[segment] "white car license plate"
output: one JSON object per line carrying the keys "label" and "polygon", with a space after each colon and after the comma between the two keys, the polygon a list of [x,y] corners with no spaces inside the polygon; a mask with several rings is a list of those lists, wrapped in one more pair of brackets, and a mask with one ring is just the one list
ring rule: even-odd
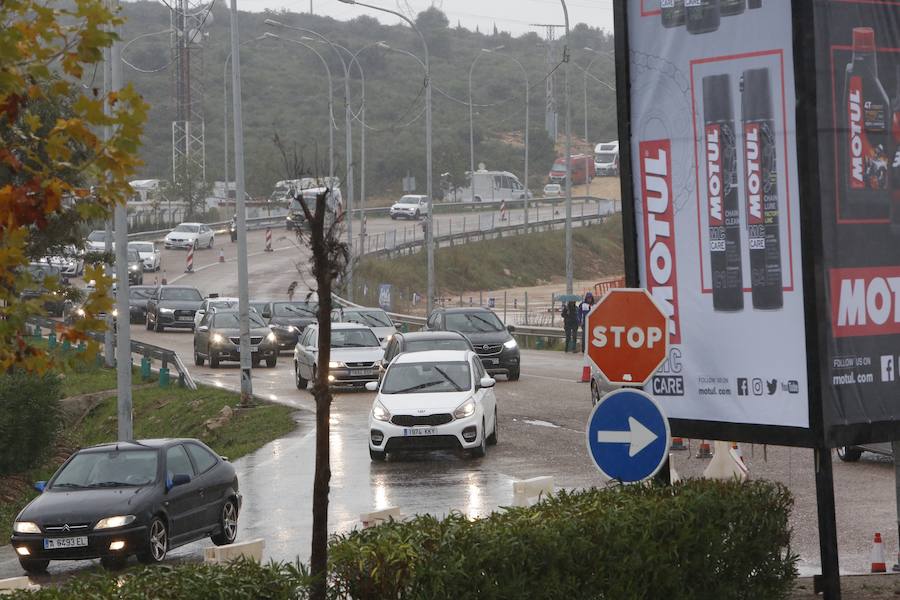
{"label": "white car license plate", "polygon": [[[254,353],[259,351],[259,347],[257,346],[251,346],[250,351],[251,349],[251,353]],[[236,345],[236,352],[240,354],[240,345]]]}
{"label": "white car license plate", "polygon": [[350,369],[350,376],[368,376],[374,374],[374,369]]}
{"label": "white car license plate", "polygon": [[179,321],[191,321],[195,320],[192,318],[194,317],[188,316],[181,315],[183,316],[178,316],[177,319]]}
{"label": "white car license plate", "polygon": [[408,437],[417,436],[430,436],[438,434],[436,428],[431,427],[425,428],[417,427],[415,428],[407,428],[403,430],[404,436]]}
{"label": "white car license plate", "polygon": [[487,359],[482,362],[485,364],[495,366],[499,364],[499,359],[495,358],[490,358],[492,359]]}
{"label": "white car license plate", "polygon": [[85,536],[80,536],[78,537],[50,538],[44,538],[44,549],[52,550],[53,549],[61,549],[83,547],[88,546],[88,538]]}

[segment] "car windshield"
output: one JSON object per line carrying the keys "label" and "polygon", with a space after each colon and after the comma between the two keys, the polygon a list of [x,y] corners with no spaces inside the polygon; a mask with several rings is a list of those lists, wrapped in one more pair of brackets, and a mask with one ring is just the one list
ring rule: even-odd
{"label": "car windshield", "polygon": [[59,277],[60,273],[60,269],[58,267],[50,265],[40,265],[32,264],[28,266],[28,270],[32,278],[37,282],[43,282],[46,277]]}
{"label": "car windshield", "polygon": [[369,329],[355,328],[357,329],[333,329],[331,335],[331,348],[337,348],[370,347],[380,347],[380,343],[374,333]]}
{"label": "car windshield", "polygon": [[416,352],[436,350],[471,350],[469,343],[464,339],[433,339],[429,340],[424,340],[408,341],[404,348],[404,352]]}
{"label": "car windshield", "polygon": [[128,244],[129,250],[133,250],[138,252],[149,253],[153,253],[155,249],[153,243],[143,242],[136,242]]}
{"label": "car windshield", "polygon": [[140,262],[140,258],[139,254],[136,250],[130,249],[127,252],[127,258],[128,262]]}
{"label": "car windshield", "polygon": [[405,196],[400,199],[399,203],[404,204],[417,204],[419,203],[419,199],[418,197],[410,196]]}
{"label": "car windshield", "polygon": [[147,299],[151,296],[153,292],[153,288],[129,287],[129,298],[131,299],[142,300]]}
{"label": "car windshield", "polygon": [[299,302],[297,303],[274,303],[273,308],[273,316],[280,317],[315,317],[319,306],[315,303],[310,302],[308,303]]}
{"label": "car windshield", "polygon": [[445,317],[446,321],[446,329],[463,333],[495,332],[503,330],[503,326],[499,319],[492,313],[487,312],[471,313],[447,313]]}
{"label": "car windshield", "polygon": [[106,238],[105,231],[99,230],[95,230],[90,233],[88,237],[88,241],[95,242],[104,241]]}
{"label": "car windshield", "polygon": [[199,231],[199,226],[195,225],[190,225],[182,224],[178,226],[172,231],[177,232],[190,232],[195,233]]}
{"label": "car windshield", "polygon": [[197,290],[192,288],[172,288],[168,289],[164,288],[161,292],[161,300],[188,301],[202,301],[201,293]]}
{"label": "car windshield", "polygon": [[231,308],[238,309],[238,300],[228,299],[219,299],[221,300],[210,301],[208,304],[209,308]]}
{"label": "car windshield", "polygon": [[[236,312],[221,312],[214,315],[213,320],[213,327],[221,329],[239,329],[239,314]],[[267,326],[256,313],[252,312],[248,312],[249,323],[251,328],[263,328]]]}
{"label": "car windshield", "polygon": [[558,159],[554,164],[552,170],[557,171],[564,171],[566,168],[566,164],[565,159]]}
{"label": "car windshield", "polygon": [[343,310],[343,322],[350,322],[362,324],[371,327],[392,327],[393,323],[385,312],[380,310]]}
{"label": "car windshield", "polygon": [[602,152],[596,154],[596,162],[605,163],[610,163],[614,161],[616,154],[609,152]]}
{"label": "car windshield", "polygon": [[435,362],[433,363],[401,363],[392,365],[386,373],[381,390],[382,394],[425,393],[456,392],[471,390],[470,368],[468,362]]}
{"label": "car windshield", "polygon": [[157,479],[158,452],[149,448],[148,450],[112,450],[104,452],[93,451],[76,454],[62,469],[52,481],[51,488],[91,488],[148,485]]}

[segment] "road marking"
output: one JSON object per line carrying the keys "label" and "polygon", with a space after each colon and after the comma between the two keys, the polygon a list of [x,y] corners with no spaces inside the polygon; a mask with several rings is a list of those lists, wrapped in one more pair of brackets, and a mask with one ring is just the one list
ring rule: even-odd
{"label": "road marking", "polygon": [[[214,266],[236,262],[236,258],[234,259],[228,259],[223,263],[215,262],[195,268],[193,273],[184,273],[174,278],[167,283],[171,285],[191,274],[203,271]],[[262,255],[266,255],[270,253],[263,251],[248,254],[248,258]],[[294,248],[293,246],[275,248],[274,251],[277,252]]]}
{"label": "road marking", "polygon": [[556,377],[546,376],[532,374],[522,373],[521,376],[524,377],[541,379],[546,380],[563,382],[570,383],[580,383],[580,381],[574,378],[569,379]]}
{"label": "road marking", "polygon": [[639,453],[656,440],[658,436],[633,417],[628,416],[629,430],[625,431],[597,431],[597,443],[629,444],[629,457],[633,457]]}

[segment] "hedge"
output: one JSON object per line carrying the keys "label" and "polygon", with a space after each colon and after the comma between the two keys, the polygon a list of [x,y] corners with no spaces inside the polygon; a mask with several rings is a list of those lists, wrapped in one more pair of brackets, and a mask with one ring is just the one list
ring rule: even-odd
{"label": "hedge", "polygon": [[17,369],[0,375],[0,475],[4,475],[24,471],[35,466],[53,450],[55,437],[60,427],[60,410],[61,384],[58,375],[49,372],[43,375],[32,375]]}
{"label": "hedge", "polygon": [[[760,481],[744,483],[691,480],[672,487],[632,486],[559,494],[531,507],[506,509],[476,521],[457,513],[440,520],[429,515],[331,537],[329,593],[332,598],[364,600],[475,598],[482,600],[564,599],[609,600],[726,598],[730,600],[787,599],[795,579],[797,557],[790,552],[789,514],[794,500],[782,484]],[[286,600],[307,598],[309,578],[303,566],[272,563],[266,566],[242,562],[223,567],[183,565],[139,569],[122,574],[80,576],[59,589],[12,596],[39,600],[179,598],[230,600],[249,598]]]}

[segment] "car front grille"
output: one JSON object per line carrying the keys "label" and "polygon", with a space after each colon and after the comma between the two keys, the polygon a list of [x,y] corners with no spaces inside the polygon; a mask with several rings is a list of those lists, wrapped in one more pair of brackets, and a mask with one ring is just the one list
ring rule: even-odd
{"label": "car front grille", "polygon": [[394,415],[391,420],[392,424],[405,427],[409,427],[421,425],[424,426],[436,426],[450,423],[453,419],[452,415],[448,413],[435,414],[423,416],[403,415]]}
{"label": "car front grille", "polygon": [[79,532],[88,530],[91,524],[87,523],[76,523],[74,524],[59,524],[47,525],[43,527],[43,530],[48,533],[58,533]]}
{"label": "car front grille", "polygon": [[185,317],[191,317],[192,320],[195,314],[195,311],[191,310],[175,310],[175,314],[176,318]]}
{"label": "car front grille", "polygon": [[348,368],[371,368],[375,367],[376,363],[372,362],[349,362],[345,363]]}
{"label": "car front grille", "polygon": [[[263,338],[260,336],[252,336],[250,339],[251,346],[259,345],[262,341]],[[236,345],[240,345],[240,336],[236,337],[229,337],[230,341]]]}
{"label": "car front grille", "polygon": [[474,347],[477,354],[482,355],[491,355],[500,353],[503,347],[503,344],[475,344]]}

